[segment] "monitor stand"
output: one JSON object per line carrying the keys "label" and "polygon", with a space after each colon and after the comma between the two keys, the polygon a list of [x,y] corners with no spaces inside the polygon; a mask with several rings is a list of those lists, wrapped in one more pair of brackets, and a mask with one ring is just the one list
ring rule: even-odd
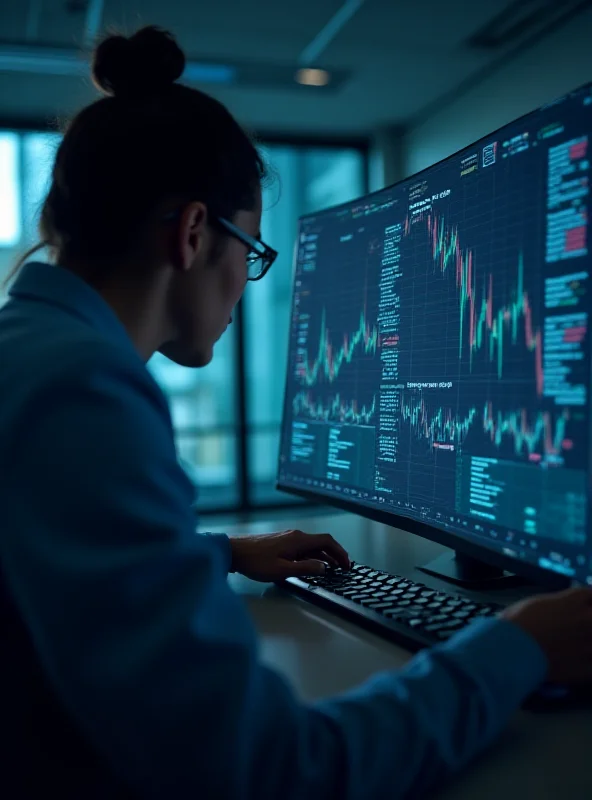
{"label": "monitor stand", "polygon": [[444,554],[425,565],[418,567],[421,571],[447,581],[473,590],[503,588],[514,587],[527,584],[526,580],[518,576],[457,551]]}

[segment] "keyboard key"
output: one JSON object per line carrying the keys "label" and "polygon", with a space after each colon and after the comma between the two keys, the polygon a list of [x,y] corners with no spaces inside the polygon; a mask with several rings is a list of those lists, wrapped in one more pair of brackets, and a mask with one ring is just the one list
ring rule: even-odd
{"label": "keyboard key", "polygon": [[366,606],[372,610],[381,611],[388,608],[392,608],[393,605],[392,602],[385,601],[374,602],[369,604]]}
{"label": "keyboard key", "polygon": [[435,597],[437,593],[433,590],[423,590],[421,593],[422,596],[428,598]]}
{"label": "keyboard key", "polygon": [[369,598],[369,595],[365,593],[359,594],[361,593],[357,593],[346,598],[354,602],[360,602],[361,600]]}
{"label": "keyboard key", "polygon": [[475,616],[493,616],[496,612],[494,608],[486,606],[478,610],[475,614]]}
{"label": "keyboard key", "polygon": [[441,623],[438,623],[428,624],[424,626],[424,630],[429,633],[436,632],[443,629],[443,623],[439,622]]}
{"label": "keyboard key", "polygon": [[394,604],[400,602],[400,597],[395,595],[391,592],[386,592],[384,598],[383,598],[386,602],[387,600]]}
{"label": "keyboard key", "polygon": [[455,611],[453,614],[454,617],[462,619],[467,618],[471,616],[471,612],[467,610],[458,610],[460,611]]}
{"label": "keyboard key", "polygon": [[456,634],[457,630],[443,629],[445,630],[440,630],[436,632],[437,638],[441,640],[446,640],[452,637]]}
{"label": "keyboard key", "polygon": [[405,608],[400,608],[396,606],[391,609],[386,609],[383,613],[391,618],[396,618],[407,619],[416,617],[417,615],[409,609]]}
{"label": "keyboard key", "polygon": [[399,583],[402,582],[402,578],[397,577],[393,577],[386,580],[386,584],[390,585],[394,585]]}
{"label": "keyboard key", "polygon": [[430,598],[428,598],[420,596],[416,598],[414,602],[421,605],[426,605],[430,602]]}
{"label": "keyboard key", "polygon": [[370,593],[366,593],[363,595],[364,599],[368,600],[368,602],[376,602],[382,598],[383,597],[379,594],[381,593],[372,592]]}
{"label": "keyboard key", "polygon": [[466,622],[460,619],[455,619],[453,620],[447,620],[445,623],[445,627],[448,631],[448,629],[459,629],[465,627]]}
{"label": "keyboard key", "polygon": [[422,626],[425,622],[426,621],[422,618],[418,617],[414,617],[406,621],[406,623],[409,627],[416,628]]}
{"label": "keyboard key", "polygon": [[433,623],[447,621],[448,617],[447,616],[442,614],[437,614],[439,615],[430,616],[427,620],[427,622],[431,624]]}
{"label": "keyboard key", "polygon": [[411,592],[408,592],[402,595],[402,599],[414,599],[415,597],[415,593]]}
{"label": "keyboard key", "polygon": [[365,597],[359,601],[361,606],[369,606],[378,602],[379,602],[379,598],[377,598],[373,596],[368,596],[370,597]]}
{"label": "keyboard key", "polygon": [[428,604],[426,607],[430,609],[437,609],[441,608],[442,604],[442,601],[436,601]]}

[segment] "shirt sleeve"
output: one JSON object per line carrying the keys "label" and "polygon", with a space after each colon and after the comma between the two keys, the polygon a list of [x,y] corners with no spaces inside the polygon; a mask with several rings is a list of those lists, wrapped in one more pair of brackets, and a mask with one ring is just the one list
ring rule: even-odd
{"label": "shirt sleeve", "polygon": [[[227,565],[227,571],[230,572],[232,561],[232,553],[230,539],[226,534],[222,534],[204,533],[209,536],[211,542],[215,543],[220,549],[224,561]],[[199,492],[198,487],[191,475],[189,465],[181,459],[177,457],[177,462],[183,471],[191,486],[192,495],[191,507],[195,514],[195,518],[197,522],[197,508],[199,496]]]}
{"label": "shirt sleeve", "polygon": [[208,536],[210,543],[211,543],[218,547],[221,553],[227,572],[231,572],[232,560],[232,551],[230,539],[226,534],[205,533],[204,535]]}
{"label": "shirt sleeve", "polygon": [[301,704],[283,678],[260,663],[253,625],[240,598],[229,589],[224,548],[207,536],[195,535],[187,487],[177,462],[167,412],[147,379],[99,353],[60,377],[23,411],[28,420],[15,431],[8,488],[14,523],[2,536],[2,562],[9,589],[28,628],[41,663],[59,699],[92,744],[143,798],[221,797],[296,800],[398,798],[409,797],[456,771],[494,738],[523,699],[542,682],[547,664],[536,643],[509,622],[493,620],[478,624],[445,645],[418,655],[404,671],[379,676],[351,693],[311,706]]}

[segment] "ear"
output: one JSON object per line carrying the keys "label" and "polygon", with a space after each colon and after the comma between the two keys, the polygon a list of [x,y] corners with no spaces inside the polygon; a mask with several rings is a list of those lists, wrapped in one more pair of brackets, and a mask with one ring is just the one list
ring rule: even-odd
{"label": "ear", "polygon": [[207,222],[208,216],[206,206],[200,202],[192,202],[186,206],[181,215],[177,232],[178,240],[179,268],[186,273],[194,263],[198,255],[206,251],[205,242],[207,235]]}

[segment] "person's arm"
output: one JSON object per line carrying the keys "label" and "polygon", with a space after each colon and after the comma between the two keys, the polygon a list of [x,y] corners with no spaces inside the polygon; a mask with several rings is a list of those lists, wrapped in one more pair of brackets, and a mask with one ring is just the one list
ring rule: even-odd
{"label": "person's arm", "polygon": [[[191,496],[191,508],[195,516],[194,523],[197,526],[198,512],[197,508],[199,497],[199,488],[192,476],[189,466],[184,460],[177,457],[177,461],[183,473],[183,477],[186,479],[190,486]],[[227,571],[230,572],[232,561],[232,552],[230,538],[225,534],[204,532],[203,535],[211,536],[210,540],[218,546],[227,565]]]}
{"label": "person's arm", "polygon": [[201,535],[207,536],[210,543],[211,543],[218,547],[222,555],[223,561],[226,566],[226,571],[230,573],[232,566],[232,548],[230,538],[226,534],[205,532]]}
{"label": "person's arm", "polygon": [[440,648],[419,655],[404,671],[382,675],[349,694],[311,706],[300,703],[284,680],[259,662],[254,629],[241,599],[229,589],[221,549],[204,536],[197,536],[176,458],[167,414],[149,382],[97,354],[92,363],[79,364],[45,393],[34,416],[15,435],[11,469],[3,483],[2,503],[15,509],[14,524],[3,530],[2,561],[8,584],[53,688],[87,737],[142,797],[296,799],[409,797],[459,768],[493,739],[523,699],[543,680],[546,661],[535,642],[508,621],[486,621]]}

